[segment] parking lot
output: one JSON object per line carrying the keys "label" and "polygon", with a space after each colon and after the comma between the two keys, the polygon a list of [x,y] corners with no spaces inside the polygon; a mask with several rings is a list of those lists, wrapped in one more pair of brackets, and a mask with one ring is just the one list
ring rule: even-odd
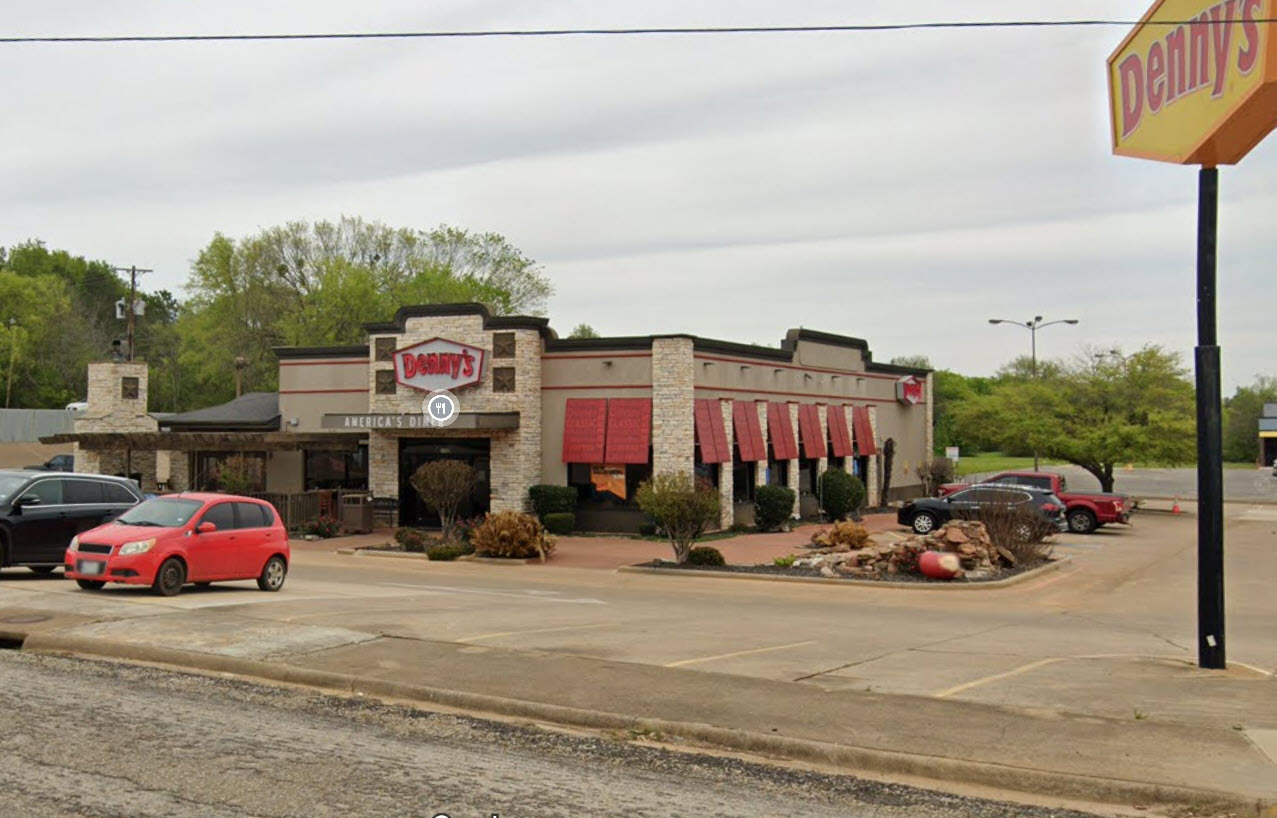
{"label": "parking lot", "polygon": [[264,623],[257,650],[271,653],[270,623],[307,625],[332,630],[334,642],[374,635],[459,643],[474,651],[507,648],[802,683],[830,690],[866,690],[1132,718],[1213,719],[1248,702],[1253,705],[1251,723],[1277,729],[1277,700],[1271,672],[1277,667],[1277,636],[1271,627],[1277,608],[1265,578],[1277,563],[1271,544],[1277,525],[1277,509],[1230,505],[1227,532],[1230,672],[1210,673],[1195,669],[1195,520],[1191,515],[1143,514],[1132,528],[1114,527],[1090,536],[1060,536],[1056,552],[1071,559],[1066,568],[1008,588],[958,592],[743,581],[705,577],[637,575],[561,566],[440,563],[336,554],[330,541],[299,546],[287,587],[280,594],[262,594],[250,583],[236,583],[162,599],[130,587],[85,594],[68,582],[7,570],[0,585],[0,605],[72,612],[89,618],[131,619],[132,638],[181,647],[189,637],[181,619],[163,616],[181,611],[231,614]]}

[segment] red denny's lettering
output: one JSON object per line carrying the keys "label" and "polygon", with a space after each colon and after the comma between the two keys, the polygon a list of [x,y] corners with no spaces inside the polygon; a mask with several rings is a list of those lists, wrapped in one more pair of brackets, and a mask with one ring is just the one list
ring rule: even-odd
{"label": "red denny's lettering", "polygon": [[470,377],[474,375],[475,357],[468,351],[457,352],[405,353],[401,356],[404,377],[410,378],[419,375],[443,375],[456,379],[463,377]]}
{"label": "red denny's lettering", "polygon": [[1260,15],[1263,0],[1224,0],[1213,5],[1188,22],[1171,28],[1165,36],[1151,43],[1145,52],[1128,54],[1119,65],[1122,139],[1127,138],[1138,129],[1146,114],[1155,114],[1188,97],[1209,88],[1212,98],[1220,98],[1225,92],[1235,34],[1241,38],[1236,64],[1237,71],[1245,76],[1255,69],[1260,53]]}

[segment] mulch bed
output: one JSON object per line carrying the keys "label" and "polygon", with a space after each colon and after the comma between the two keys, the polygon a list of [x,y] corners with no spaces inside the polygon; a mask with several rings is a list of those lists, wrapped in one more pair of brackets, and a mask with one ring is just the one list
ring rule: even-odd
{"label": "mulch bed", "polygon": [[[707,566],[675,563],[660,559],[638,564],[634,567],[667,569],[672,570],[801,577],[823,577],[818,568],[782,567],[764,564],[748,565]],[[856,580],[894,584],[978,584],[1003,580],[1040,566],[1036,565],[1002,569],[986,577],[976,579],[934,580],[918,574],[905,574],[862,576],[837,576],[828,579]]]}

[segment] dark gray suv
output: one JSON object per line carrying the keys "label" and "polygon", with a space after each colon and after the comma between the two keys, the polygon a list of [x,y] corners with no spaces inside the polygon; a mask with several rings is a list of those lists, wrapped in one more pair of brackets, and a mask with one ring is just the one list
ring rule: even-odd
{"label": "dark gray suv", "polygon": [[100,475],[21,470],[0,470],[0,567],[25,566],[39,573],[47,573],[64,564],[65,553],[71,538],[79,533],[107,522],[143,500],[143,495],[134,482],[125,478]]}

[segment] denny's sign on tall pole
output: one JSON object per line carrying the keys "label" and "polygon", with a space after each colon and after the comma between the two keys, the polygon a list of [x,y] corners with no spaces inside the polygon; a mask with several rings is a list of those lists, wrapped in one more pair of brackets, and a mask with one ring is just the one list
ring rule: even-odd
{"label": "denny's sign on tall pole", "polygon": [[1273,23],[1274,0],[1161,0],[1154,5],[1108,60],[1113,152],[1119,155],[1200,166],[1197,271],[1198,342],[1195,351],[1198,446],[1198,650],[1201,667],[1225,668],[1220,357],[1216,328],[1216,262],[1219,164],[1236,164],[1277,125],[1277,23]]}

